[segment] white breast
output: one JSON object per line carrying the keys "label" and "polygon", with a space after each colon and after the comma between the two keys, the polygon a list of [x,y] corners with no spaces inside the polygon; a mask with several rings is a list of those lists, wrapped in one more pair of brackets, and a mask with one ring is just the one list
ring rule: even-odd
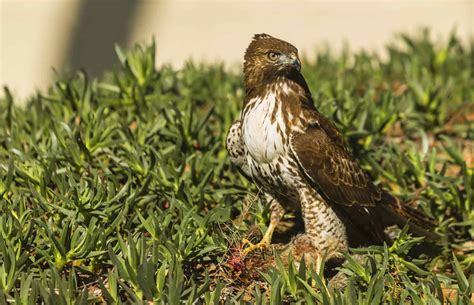
{"label": "white breast", "polygon": [[[257,98],[248,102],[248,106],[252,107],[252,110],[248,111],[243,119],[243,137],[247,150],[254,159],[260,163],[269,163],[285,152],[284,142],[281,133],[277,132],[279,128],[284,133],[286,128],[281,113],[281,103],[276,102],[274,93],[270,93],[262,98]],[[276,119],[272,124],[271,118],[276,109],[275,115]]]}

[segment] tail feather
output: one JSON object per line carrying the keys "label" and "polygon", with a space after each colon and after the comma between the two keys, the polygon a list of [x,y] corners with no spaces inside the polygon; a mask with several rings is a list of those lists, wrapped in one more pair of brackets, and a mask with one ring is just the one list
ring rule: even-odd
{"label": "tail feather", "polygon": [[418,236],[423,236],[434,241],[439,240],[440,237],[433,232],[436,227],[436,222],[420,211],[409,205],[401,203],[399,199],[387,193],[384,193],[382,201],[384,203],[379,205],[379,208],[383,210],[381,217],[383,217],[382,221],[387,223],[385,225],[391,225],[395,224],[401,227],[408,225],[411,232]]}
{"label": "tail feather", "polygon": [[396,198],[388,193],[384,193],[381,199],[375,207],[365,207],[358,205],[348,206],[350,205],[333,205],[333,209],[343,221],[345,223],[351,246],[364,246],[372,244],[380,244],[384,242],[392,243],[392,236],[386,232],[387,228],[395,225],[401,228],[408,224],[410,232],[417,236],[422,236],[432,241],[437,241],[441,237],[434,233],[437,223],[422,212],[407,204],[403,204]]}

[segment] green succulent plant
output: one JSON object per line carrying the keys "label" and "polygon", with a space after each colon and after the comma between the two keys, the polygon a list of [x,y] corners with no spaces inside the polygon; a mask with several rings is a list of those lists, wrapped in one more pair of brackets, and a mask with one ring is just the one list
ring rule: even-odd
{"label": "green succulent plant", "polygon": [[[29,304],[145,303],[164,304],[272,303],[345,304],[444,304],[468,304],[474,289],[474,177],[474,43],[462,44],[454,33],[445,41],[433,42],[427,30],[415,35],[401,35],[387,46],[387,59],[366,52],[334,54],[328,51],[319,52],[314,61],[303,62],[303,72],[321,112],[335,120],[365,168],[376,181],[407,202],[414,204],[437,220],[444,239],[435,250],[426,248],[421,240],[400,232],[394,244],[351,250],[339,271],[348,278],[345,288],[337,289],[323,275],[303,263],[296,267],[291,260],[288,267],[277,257],[275,267],[260,272],[259,284],[249,289],[228,280],[220,267],[228,263],[229,250],[253,224],[263,228],[267,215],[263,205],[257,197],[247,200],[257,190],[230,165],[224,146],[224,138],[232,120],[238,117],[243,97],[242,75],[223,66],[188,63],[180,71],[167,66],[155,68],[155,44],[126,51],[117,46],[118,67],[99,78],[91,78],[83,72],[59,79],[49,90],[32,96],[25,107],[18,106],[7,87],[0,101],[0,303]],[[354,258],[363,253],[363,261]]]}

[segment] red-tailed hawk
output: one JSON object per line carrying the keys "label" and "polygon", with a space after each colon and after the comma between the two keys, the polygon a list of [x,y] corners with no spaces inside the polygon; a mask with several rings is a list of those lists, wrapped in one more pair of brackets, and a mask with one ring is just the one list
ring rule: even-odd
{"label": "red-tailed hawk", "polygon": [[362,169],[347,147],[340,132],[333,122],[319,113],[313,104],[311,93],[300,71],[301,65],[296,48],[291,44],[266,34],[256,34],[245,52],[244,75],[246,93],[240,119],[232,124],[227,137],[226,145],[232,162],[236,165],[264,191],[271,209],[271,222],[261,242],[246,249],[245,254],[256,248],[270,244],[273,231],[288,206],[301,207],[306,233],[296,238],[310,243],[319,256],[334,257],[347,250],[351,236],[365,239],[369,244],[389,240],[383,230],[390,225],[405,225],[409,219],[410,228],[416,235],[431,235],[425,230],[430,224],[423,215],[411,208],[402,206],[395,198],[373,184],[370,178]]}

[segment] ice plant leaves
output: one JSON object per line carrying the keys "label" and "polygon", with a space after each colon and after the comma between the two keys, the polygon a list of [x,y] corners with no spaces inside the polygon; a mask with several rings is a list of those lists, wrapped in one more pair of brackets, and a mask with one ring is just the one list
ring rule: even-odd
{"label": "ice plant leaves", "polygon": [[[15,105],[15,98],[6,87],[0,99],[0,303],[34,304],[100,303],[215,304],[223,302],[295,302],[315,304],[441,303],[449,288],[452,303],[468,302],[473,289],[473,250],[467,242],[474,237],[472,148],[473,144],[472,101],[474,97],[472,71],[473,46],[461,44],[455,34],[445,42],[435,43],[425,32],[420,35],[403,35],[397,44],[389,44],[387,61],[364,52],[335,55],[320,51],[315,62],[305,62],[302,70],[310,86],[319,110],[336,121],[362,164],[378,182],[398,196],[439,220],[438,232],[450,232],[438,249],[419,251],[421,241],[401,233],[392,246],[350,250],[340,271],[348,278],[343,288],[337,287],[310,266],[278,263],[265,271],[253,270],[260,278],[248,286],[223,271],[229,251],[254,224],[265,225],[267,206],[254,196],[256,192],[229,164],[224,146],[225,133],[241,107],[243,95],[242,76],[221,66],[190,63],[178,71],[166,66],[156,68],[154,43],[147,47],[137,46],[127,52],[116,46],[119,67],[94,80],[82,72],[60,79],[47,91],[32,97],[25,108]],[[238,264],[242,273],[247,265],[244,261]],[[240,212],[242,216],[239,222],[233,220]]]}

